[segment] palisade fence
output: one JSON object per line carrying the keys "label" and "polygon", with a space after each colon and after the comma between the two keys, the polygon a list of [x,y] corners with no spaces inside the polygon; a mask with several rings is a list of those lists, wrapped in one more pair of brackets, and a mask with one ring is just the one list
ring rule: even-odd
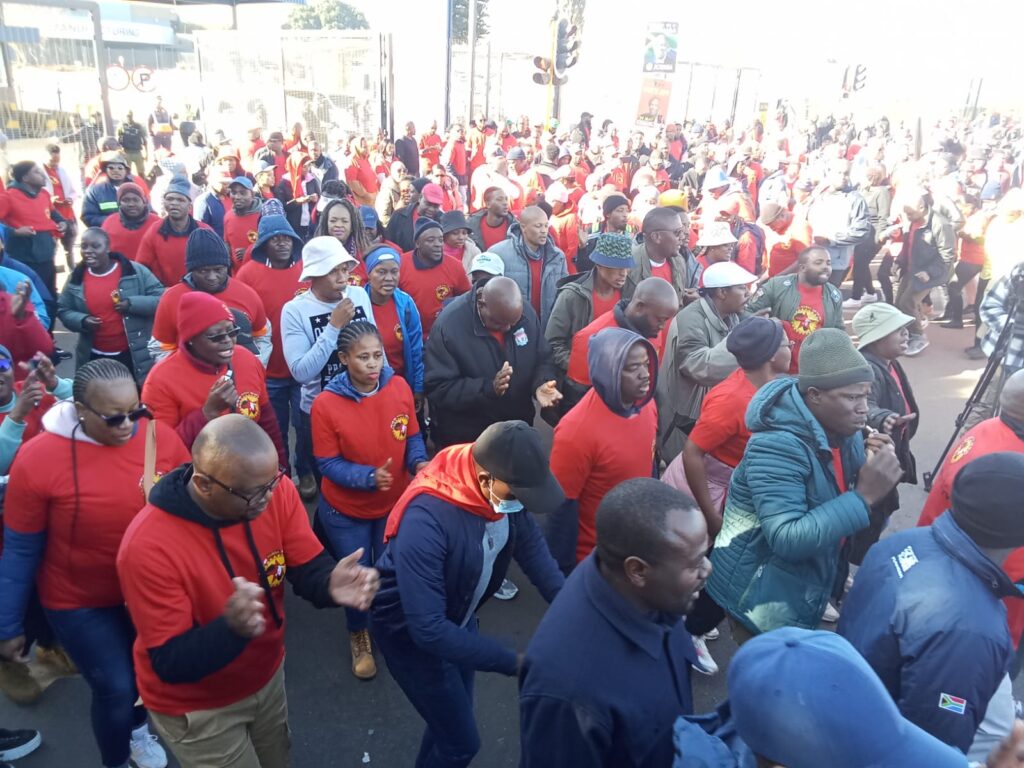
{"label": "palisade fence", "polygon": [[198,65],[198,86],[206,128],[222,128],[229,136],[240,135],[250,127],[276,128],[300,122],[325,142],[329,137],[350,132],[374,136],[387,122],[386,103],[390,85],[391,67],[388,35],[365,32],[281,30],[260,34],[232,31],[197,32],[195,36]]}

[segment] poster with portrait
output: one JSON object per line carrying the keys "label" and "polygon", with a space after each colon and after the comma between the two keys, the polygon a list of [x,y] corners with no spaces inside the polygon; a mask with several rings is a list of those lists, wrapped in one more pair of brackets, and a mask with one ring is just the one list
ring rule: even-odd
{"label": "poster with portrait", "polygon": [[672,87],[672,81],[649,78],[645,78],[642,82],[641,91],[636,120],[637,125],[646,127],[663,125],[666,119]]}
{"label": "poster with portrait", "polygon": [[674,73],[676,69],[676,62],[678,50],[678,22],[650,22],[647,26],[643,71],[647,73]]}

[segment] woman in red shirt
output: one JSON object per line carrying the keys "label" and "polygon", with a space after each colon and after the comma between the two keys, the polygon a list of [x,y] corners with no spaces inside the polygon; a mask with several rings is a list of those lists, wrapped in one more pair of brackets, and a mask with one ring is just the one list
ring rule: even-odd
{"label": "woman in red shirt", "polygon": [[349,285],[364,286],[367,281],[367,273],[364,258],[370,247],[370,242],[363,224],[363,220],[353,203],[347,199],[338,199],[330,202],[320,214],[314,236],[331,236],[336,238],[350,255],[356,259],[357,263],[351,270],[349,276]]}
{"label": "woman in red shirt", "polygon": [[[311,412],[314,455],[322,473],[321,496],[317,513],[333,555],[340,558],[361,550],[360,564],[369,566],[383,552],[385,527],[391,508],[409,484],[412,476],[427,464],[427,455],[416,417],[412,393],[408,384],[387,365],[378,328],[368,321],[355,321],[343,328],[338,337],[339,360],[346,369],[332,379],[314,401]],[[346,608],[354,676],[368,680],[376,675],[365,612]]]}
{"label": "woman in red shirt", "polygon": [[44,432],[21,447],[12,467],[4,515],[5,534],[0,577],[5,586],[0,596],[0,656],[15,661],[24,654],[23,614],[33,583],[56,635],[92,689],[92,725],[104,767],[126,766],[130,756],[137,765],[166,765],[166,756],[148,729],[146,709],[139,706],[132,657],[135,632],[125,607],[114,561],[125,529],[143,506],[150,478],[144,477],[148,441],[157,478],[190,458],[173,428],[154,423],[155,438],[151,441],[149,420],[131,372],[115,360],[95,360],[79,368],[73,381],[73,401],[61,401],[43,416]]}

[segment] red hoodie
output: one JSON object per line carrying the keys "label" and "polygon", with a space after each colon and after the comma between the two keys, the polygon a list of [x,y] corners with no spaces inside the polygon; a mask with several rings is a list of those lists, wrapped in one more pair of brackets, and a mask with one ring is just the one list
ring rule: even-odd
{"label": "red hoodie", "polygon": [[17,363],[28,361],[40,350],[49,356],[54,352],[53,340],[42,325],[30,301],[26,300],[24,307],[24,314],[20,319],[14,317],[11,305],[11,294],[0,289],[0,343],[7,347],[13,358],[15,379],[21,382],[28,374]]}

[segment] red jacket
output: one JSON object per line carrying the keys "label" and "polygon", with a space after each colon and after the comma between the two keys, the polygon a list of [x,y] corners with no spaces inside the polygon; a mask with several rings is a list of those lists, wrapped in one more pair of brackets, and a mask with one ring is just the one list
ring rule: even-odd
{"label": "red jacket", "polygon": [[13,230],[23,226],[31,227],[38,233],[49,232],[56,237],[58,235],[57,224],[50,216],[53,209],[49,192],[45,189],[40,190],[34,197],[30,196],[16,185],[0,192],[0,221]]}
{"label": "red jacket", "polygon": [[163,219],[152,224],[141,239],[136,260],[148,268],[166,288],[179,283],[186,273],[185,254],[188,236],[196,228],[211,228],[204,223],[196,221],[190,217],[190,225],[184,233],[173,232]]}

